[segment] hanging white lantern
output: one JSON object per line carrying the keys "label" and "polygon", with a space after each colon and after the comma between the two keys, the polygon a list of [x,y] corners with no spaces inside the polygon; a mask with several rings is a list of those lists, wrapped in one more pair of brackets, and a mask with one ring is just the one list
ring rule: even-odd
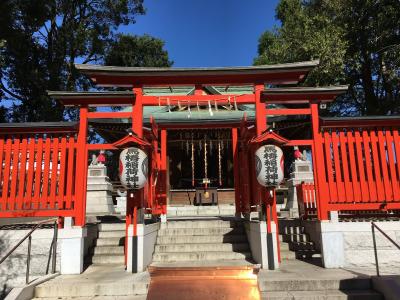
{"label": "hanging white lantern", "polygon": [[265,186],[277,186],[283,181],[284,177],[284,158],[283,154],[282,149],[277,146],[273,145],[264,145],[258,149],[255,154],[255,166],[257,179],[260,185]]}
{"label": "hanging white lantern", "polygon": [[128,189],[140,189],[144,187],[147,181],[148,173],[148,158],[146,153],[142,150],[138,148],[134,147],[129,148],[125,149],[121,152],[119,162],[119,174],[120,180],[122,185]]}

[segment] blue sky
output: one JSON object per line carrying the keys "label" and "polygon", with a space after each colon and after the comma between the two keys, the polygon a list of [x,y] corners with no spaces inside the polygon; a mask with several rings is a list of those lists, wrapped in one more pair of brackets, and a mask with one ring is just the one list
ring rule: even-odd
{"label": "blue sky", "polygon": [[122,32],[141,35],[146,33],[159,38],[165,41],[165,48],[168,52],[170,59],[174,61],[174,67],[206,67],[251,65],[257,53],[257,42],[262,32],[278,24],[275,18],[275,10],[278,0],[163,0],[145,0],[144,4],[147,10],[146,15],[137,17],[137,23],[119,28]]}

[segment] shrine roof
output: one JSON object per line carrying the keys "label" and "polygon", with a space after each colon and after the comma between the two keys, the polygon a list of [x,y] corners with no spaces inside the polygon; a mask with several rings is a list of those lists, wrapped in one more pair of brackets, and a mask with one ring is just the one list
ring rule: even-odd
{"label": "shrine roof", "polygon": [[293,84],[297,83],[304,78],[306,74],[319,64],[319,60],[291,63],[254,66],[231,67],[193,68],[175,68],[131,67],[108,66],[84,64],[75,64],[76,69],[90,78],[97,84],[101,86],[131,86],[135,84],[154,85],[171,85],[194,84],[241,84],[245,83],[249,84],[263,82],[279,84]]}
{"label": "shrine roof", "polygon": [[348,127],[389,127],[393,126],[398,128],[400,125],[400,116],[353,116],[349,117],[320,117],[320,123],[321,127],[326,128],[330,128],[341,127],[339,128]]}
{"label": "shrine roof", "polygon": [[77,131],[78,127],[78,122],[26,122],[24,123],[0,123],[0,133],[6,134],[9,133],[29,133],[38,132],[36,133],[43,132],[45,133],[50,132],[73,132]]}
{"label": "shrine roof", "polygon": [[267,89],[263,91],[261,97],[262,101],[277,103],[286,103],[290,102],[295,103],[300,103],[307,102],[313,100],[323,102],[329,102],[333,101],[336,97],[347,92],[349,87],[346,85],[339,85],[337,86],[315,87],[295,87],[277,88],[273,88]]}
{"label": "shrine roof", "polygon": [[93,102],[99,103],[97,102],[101,101],[105,104],[111,103],[116,104],[131,104],[135,96],[133,92],[128,90],[129,91],[47,91],[47,94],[54,99],[59,100],[63,105],[68,106],[79,104],[90,104]]}

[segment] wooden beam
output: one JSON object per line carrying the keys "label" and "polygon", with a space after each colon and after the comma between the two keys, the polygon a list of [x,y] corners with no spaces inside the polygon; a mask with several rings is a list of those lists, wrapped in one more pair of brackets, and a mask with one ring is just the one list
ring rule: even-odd
{"label": "wooden beam", "polygon": [[269,115],[309,115],[311,114],[311,110],[310,108],[307,108],[303,109],[266,109],[266,114]]}
{"label": "wooden beam", "polygon": [[132,117],[132,113],[130,112],[89,112],[88,115],[88,119],[101,119],[112,118],[110,119],[119,118],[130,118]]}

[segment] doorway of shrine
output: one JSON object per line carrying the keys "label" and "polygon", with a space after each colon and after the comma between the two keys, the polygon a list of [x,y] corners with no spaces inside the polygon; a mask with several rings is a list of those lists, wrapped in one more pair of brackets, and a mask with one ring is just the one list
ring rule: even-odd
{"label": "doorway of shrine", "polygon": [[232,142],[232,134],[230,129],[184,129],[178,130],[167,130],[168,141],[167,144],[167,172],[168,176],[167,180],[169,193],[168,204],[172,206],[189,205],[203,205],[234,204],[235,202]]}

